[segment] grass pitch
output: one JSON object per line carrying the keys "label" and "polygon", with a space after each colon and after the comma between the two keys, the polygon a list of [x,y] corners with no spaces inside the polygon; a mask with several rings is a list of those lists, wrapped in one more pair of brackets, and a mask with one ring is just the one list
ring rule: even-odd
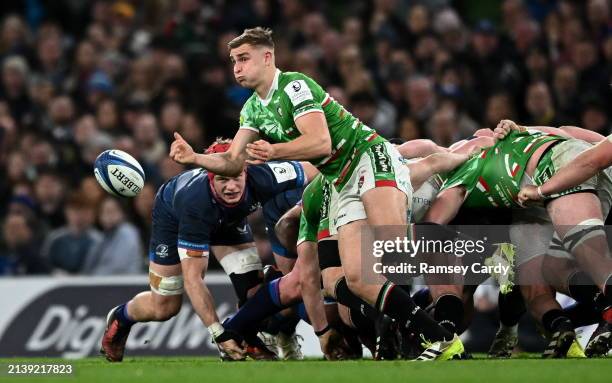
{"label": "grass pitch", "polygon": [[[110,364],[101,358],[91,358],[79,360],[43,359],[0,359],[0,364],[3,370],[0,374],[0,382],[89,382],[94,383],[137,382],[202,383],[213,382],[217,383],[236,382],[254,383],[261,382],[303,383],[317,383],[321,382],[346,383],[369,382],[374,383],[391,382],[395,383],[406,382],[488,382],[492,383],[511,382],[551,382],[555,383],[570,382],[607,382],[612,375],[612,358],[571,360],[543,360],[535,356],[503,360],[489,360],[481,358],[464,361],[432,362],[414,362],[404,361],[376,362],[368,360],[333,362],[314,360],[287,362],[247,362],[223,363],[214,358],[157,358],[149,357],[127,358],[121,363]],[[72,363],[75,371],[72,376],[35,376],[7,377],[6,370],[7,363]]]}

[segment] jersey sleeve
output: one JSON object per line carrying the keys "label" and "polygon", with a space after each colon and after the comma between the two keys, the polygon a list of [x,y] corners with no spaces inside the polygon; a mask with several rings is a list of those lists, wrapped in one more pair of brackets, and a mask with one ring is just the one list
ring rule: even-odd
{"label": "jersey sleeve", "polygon": [[308,218],[306,214],[305,215],[303,210],[300,216],[300,223],[297,244],[298,245],[304,242],[317,242],[318,223],[312,222]]}
{"label": "jersey sleeve", "polygon": [[296,161],[288,161],[286,162],[270,162],[260,165],[252,166],[248,168],[249,178],[249,184],[255,192],[258,200],[262,205],[278,194],[289,190],[302,188],[307,182],[304,170],[301,164]]}
{"label": "jersey sleeve", "polygon": [[254,131],[259,133],[259,126],[256,121],[255,115],[251,102],[251,97],[242,107],[240,114],[239,121],[239,129],[245,129]]}
{"label": "jersey sleeve", "polygon": [[607,140],[610,142],[612,142],[612,134],[608,135],[610,136],[607,136]]}
{"label": "jersey sleeve", "polygon": [[289,82],[283,88],[283,95],[287,97],[292,113],[293,119],[295,120],[301,116],[311,112],[323,112],[322,105],[326,97],[324,90],[313,80],[302,74],[294,74]]}

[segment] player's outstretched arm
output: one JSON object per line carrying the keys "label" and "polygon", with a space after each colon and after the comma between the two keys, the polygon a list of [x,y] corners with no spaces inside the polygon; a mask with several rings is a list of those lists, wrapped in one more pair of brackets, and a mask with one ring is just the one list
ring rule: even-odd
{"label": "player's outstretched arm", "polygon": [[448,153],[435,153],[407,165],[410,170],[410,180],[412,185],[415,190],[421,187],[425,181],[435,174],[452,171],[470,158],[470,154],[462,153]]}
{"label": "player's outstretched arm", "polygon": [[206,154],[196,153],[193,149],[178,133],[174,133],[174,142],[172,143],[169,156],[177,162],[184,164],[195,165],[206,169],[216,174],[229,177],[234,177],[239,175],[243,169],[247,156],[246,150],[247,144],[255,140],[258,136],[256,132],[245,129],[239,129],[235,136],[229,149],[227,152],[216,154]]}
{"label": "player's outstretched arm", "polygon": [[612,165],[612,141],[609,136],[608,138],[577,156],[571,163],[561,169],[552,177],[540,187],[530,186],[522,188],[518,195],[519,201],[522,204],[530,200],[537,201],[544,199],[548,195],[554,194],[576,186],[582,183],[595,175],[600,171]]}
{"label": "player's outstretched arm", "polygon": [[448,151],[448,149],[438,145],[431,140],[427,139],[416,139],[404,143],[397,147],[398,152],[405,158],[412,158],[425,157],[432,154],[437,153],[443,153]]}
{"label": "player's outstretched arm", "polygon": [[298,117],[295,121],[296,126],[302,135],[290,142],[282,143],[272,144],[264,140],[259,140],[247,145],[247,152],[250,157],[250,163],[260,163],[272,160],[310,160],[325,157],[331,154],[331,139],[325,117],[323,113],[314,111]]}
{"label": "player's outstretched arm", "polygon": [[319,339],[322,351],[328,360],[344,359],[350,354],[350,350],[343,337],[334,329],[329,326],[326,317],[320,282],[321,278],[317,252],[317,246],[316,242],[306,241],[299,244],[297,248],[298,258],[295,268],[298,268],[300,275],[300,285],[302,297],[306,310],[312,326]]}
{"label": "player's outstretched arm", "polygon": [[182,260],[181,263],[185,285],[185,289],[194,309],[204,324],[209,330],[215,341],[232,359],[237,360],[244,359],[244,352],[238,345],[235,340],[228,337],[223,328],[216,313],[214,301],[212,296],[206,285],[202,282],[202,276],[205,272],[207,267],[207,257],[194,257]]}

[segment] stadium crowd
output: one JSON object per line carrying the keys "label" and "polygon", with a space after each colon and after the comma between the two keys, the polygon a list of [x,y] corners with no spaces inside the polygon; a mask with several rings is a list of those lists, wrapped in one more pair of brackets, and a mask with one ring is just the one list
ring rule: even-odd
{"label": "stadium crowd", "polygon": [[[178,131],[196,150],[202,150],[218,136],[233,137],[238,127],[238,113],[251,92],[234,83],[226,45],[245,28],[259,25],[274,28],[277,65],[284,70],[296,70],[311,76],[357,117],[384,136],[404,139],[429,138],[444,147],[470,135],[479,128],[492,128],[504,117],[529,125],[575,125],[607,135],[611,133],[609,107],[612,103],[612,21],[609,0],[506,0],[502,1],[398,0],[351,1],[257,0],[214,1],[192,0],[97,0],[88,2],[34,1],[1,4],[0,47],[0,216],[1,223],[0,275],[65,273],[96,275],[144,272],[151,210],[156,189],[161,183],[185,169],[167,156],[173,132]],[[119,200],[104,193],[93,176],[92,165],[98,153],[113,147],[133,154],[144,167],[148,179],[141,193],[132,200]],[[258,245],[263,253],[271,253],[263,238]]]}

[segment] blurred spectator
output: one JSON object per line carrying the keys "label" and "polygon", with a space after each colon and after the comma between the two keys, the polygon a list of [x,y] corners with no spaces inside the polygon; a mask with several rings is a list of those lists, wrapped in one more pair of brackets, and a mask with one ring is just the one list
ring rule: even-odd
{"label": "blurred spectator", "polygon": [[66,184],[63,178],[56,172],[52,170],[44,170],[38,174],[34,187],[34,195],[40,210],[40,214],[44,223],[51,227],[61,227],[65,222],[63,207],[66,191]]}
{"label": "blurred spectator", "polygon": [[606,108],[600,101],[593,99],[595,100],[589,100],[584,104],[581,120],[581,127],[594,131],[606,136],[610,134],[611,132],[609,119]]}
{"label": "blurred spectator", "polygon": [[151,114],[143,114],[136,122],[134,129],[134,134],[135,142],[139,152],[141,153],[142,159],[150,164],[156,164],[159,160],[167,155],[167,144],[162,140],[155,116]]}
{"label": "blurred spectator", "polygon": [[394,136],[396,128],[396,116],[397,114],[393,105],[383,99],[377,99],[373,94],[366,92],[354,93],[350,98],[349,104],[351,112],[364,123],[378,132],[385,137],[390,138]]}
{"label": "blurred spectator", "polygon": [[494,94],[488,100],[487,99],[484,128],[494,129],[502,119],[508,119],[515,120],[516,116],[510,96],[506,93],[501,92]]}
{"label": "blurred spectator", "polygon": [[526,97],[526,107],[528,114],[527,125],[544,126],[558,126],[560,122],[557,119],[553,101],[547,84],[543,81],[539,81],[528,85]]}
{"label": "blurred spectator", "polygon": [[134,212],[135,210],[136,221],[139,225],[141,235],[142,243],[146,244],[149,243],[152,223],[151,216],[157,189],[150,183],[145,183],[142,190],[134,199]]}
{"label": "blurred spectator", "polygon": [[83,265],[91,250],[99,244],[102,239],[102,235],[93,227],[95,220],[95,208],[88,199],[78,193],[73,193],[67,200],[64,208],[64,212],[67,223],[66,225],[51,231],[47,236],[41,250],[41,254],[55,271],[64,272],[72,274],[76,274],[81,272]]}
{"label": "blurred spectator", "polygon": [[[180,133],[200,152],[218,136],[231,137],[237,131],[239,110],[253,91],[240,87],[234,80],[226,44],[245,28],[261,24],[274,30],[276,64],[283,70],[300,70],[318,81],[333,98],[385,137],[432,138],[442,145],[471,135],[477,128],[494,128],[500,119],[511,118],[523,124],[577,124],[606,135],[610,130],[610,106],[612,102],[612,26],[609,0],[454,2],[446,0],[410,1],[389,0],[330,2],[294,0],[214,1],[117,1],[97,0],[74,6],[73,2],[35,2],[45,20],[34,18],[26,5],[23,12],[7,13],[0,19],[0,173],[6,181],[0,186],[0,223],[10,216],[11,225],[31,224],[41,244],[46,232],[64,227],[65,193],[74,190],[97,207],[107,195],[92,177],[92,164],[101,151],[112,148],[127,151],[142,163],[148,185],[141,198],[125,200],[127,211],[134,211],[142,239],[147,231],[146,204],[153,189],[185,168],[168,159],[167,152],[175,131]],[[29,268],[20,266],[10,272],[23,272]]]}
{"label": "blurred spectator", "polygon": [[423,131],[425,123],[435,111],[436,105],[435,95],[432,82],[429,78],[422,76],[413,76],[406,82],[406,98],[410,109],[410,113],[419,125],[419,129]]}
{"label": "blurred spectator", "polygon": [[0,254],[0,274],[10,275],[33,274],[39,274],[46,273],[50,270],[47,264],[40,256],[39,246],[40,244],[35,235],[36,232],[34,220],[26,214],[14,212],[7,215],[3,224],[3,238],[4,248]]}
{"label": "blurred spectator", "polygon": [[27,63],[23,57],[19,56],[11,56],[4,59],[2,66],[2,86],[0,90],[0,98],[3,98],[8,105],[13,119],[22,124],[26,115],[30,112],[31,104],[29,97],[27,86],[27,80],[29,76],[29,68]]}
{"label": "blurred spectator", "polygon": [[102,240],[92,250],[88,255],[83,266],[82,273],[92,275],[113,275],[141,273],[144,265],[144,252],[139,233],[135,226],[128,221],[124,210],[119,201],[111,197],[106,197],[102,202],[99,209],[98,220],[103,233]]}

